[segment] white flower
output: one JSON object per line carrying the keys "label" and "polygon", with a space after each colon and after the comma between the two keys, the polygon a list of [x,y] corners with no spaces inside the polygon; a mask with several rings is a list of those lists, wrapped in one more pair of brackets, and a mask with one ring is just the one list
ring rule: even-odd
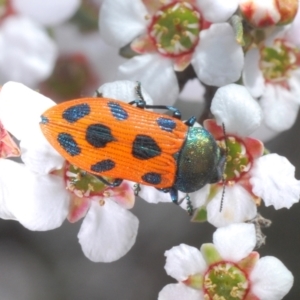
{"label": "white flower", "polygon": [[[211,107],[211,111],[216,118],[216,122],[212,120],[206,120],[203,125],[212,133],[216,140],[226,145],[227,149],[227,162],[225,172],[225,193],[223,201],[223,206],[221,209],[221,202],[223,190],[223,185],[219,183],[211,186],[211,190],[206,207],[208,221],[218,227],[226,225],[235,222],[243,222],[256,216],[256,203],[262,198],[267,205],[272,205],[277,209],[284,207],[290,208],[295,203],[299,201],[300,189],[300,181],[295,179],[295,169],[285,158],[275,154],[269,154],[262,156],[264,149],[263,144],[258,140],[248,137],[254,130],[260,126],[262,119],[262,114],[259,106],[255,100],[250,96],[245,87],[232,84],[227,86],[220,88],[214,96]],[[224,124],[226,135],[220,126]]]}
{"label": "white flower", "polygon": [[241,46],[237,44],[233,30],[229,24],[225,23],[237,9],[238,1],[234,0],[227,1],[225,6],[222,1],[214,0],[209,2],[205,0],[189,1],[166,1],[162,4],[158,1],[143,2],[139,0],[105,0],[100,11],[100,34],[106,42],[117,47],[122,47],[132,42],[131,47],[137,52],[143,54],[134,57],[119,67],[119,77],[134,80],[139,80],[157,103],[169,105],[173,103],[177,97],[179,92],[178,84],[174,70],[182,71],[191,63],[197,75],[201,81],[209,85],[221,86],[235,81],[239,78],[243,64],[243,54]]}
{"label": "white flower", "polygon": [[299,39],[300,29],[299,23],[300,17],[299,11],[292,25],[280,30],[277,30],[256,48],[250,49],[246,54],[243,75],[243,82],[253,96],[258,98],[264,114],[264,123],[271,129],[278,132],[289,129],[294,123],[298,113],[300,101],[300,74],[299,55],[300,43]]}
{"label": "white flower", "polygon": [[0,66],[1,72],[0,76],[2,83],[11,80],[19,81],[29,86],[34,87],[40,82],[48,77],[51,73],[53,69],[57,55],[57,51],[56,46],[47,33],[45,29],[38,24],[26,17],[16,15],[18,16],[9,16],[1,23],[0,30]]}
{"label": "white flower", "polygon": [[228,299],[229,296],[244,300],[252,300],[256,299],[265,300],[280,300],[286,295],[292,286],[293,282],[293,276],[289,270],[276,258],[271,256],[267,256],[260,259],[258,252],[252,252],[256,243],[254,224],[233,224],[229,226],[217,229],[213,236],[213,244],[203,244],[200,250],[184,244],[174,247],[164,253],[167,258],[165,267],[167,274],[176,279],[180,283],[166,285],[159,293],[158,300],[176,300],[185,299],[192,300],[217,299]]}
{"label": "white flower", "polygon": [[[126,254],[135,242],[138,226],[138,219],[125,208],[132,207],[134,199],[132,190],[125,181],[120,195],[118,191],[122,186],[115,189],[109,188],[103,188],[103,184],[90,181],[97,189],[95,194],[90,194],[90,184],[84,193],[76,184],[80,179],[80,172],[76,174],[76,169],[68,168],[64,159],[50,145],[40,131],[39,123],[41,114],[48,108],[56,104],[51,100],[31,90],[19,83],[9,82],[3,86],[0,95],[0,118],[7,130],[20,140],[20,146],[22,154],[22,159],[25,165],[4,160],[0,160],[1,207],[0,214],[1,218],[17,220],[30,230],[47,230],[59,227],[67,216],[72,221],[76,221],[81,217],[85,216],[78,235],[79,241],[86,256],[93,261],[111,262]],[[135,83],[119,83],[119,90],[129,91],[129,84],[133,95]],[[72,181],[72,176],[77,176],[76,181]]]}

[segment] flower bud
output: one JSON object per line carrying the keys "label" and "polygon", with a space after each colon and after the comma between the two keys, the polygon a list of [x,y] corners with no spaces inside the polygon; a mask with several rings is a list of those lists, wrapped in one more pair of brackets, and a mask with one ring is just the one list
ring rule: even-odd
{"label": "flower bud", "polygon": [[284,25],[292,22],[297,12],[298,8],[298,0],[266,0],[262,1],[258,0],[241,0],[239,6],[242,14],[245,20],[249,22],[253,26],[259,28],[263,28],[274,25]]}

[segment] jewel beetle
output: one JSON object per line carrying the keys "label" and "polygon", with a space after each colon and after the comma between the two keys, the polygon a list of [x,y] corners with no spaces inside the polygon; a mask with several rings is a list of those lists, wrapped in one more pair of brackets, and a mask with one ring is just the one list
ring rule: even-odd
{"label": "jewel beetle", "polygon": [[[53,147],[70,163],[96,176],[103,182],[109,185],[118,186],[124,178],[142,185],[150,185],[170,194],[173,202],[178,203],[178,190],[188,194],[198,190],[208,183],[216,183],[222,179],[226,157],[225,152],[216,142],[212,135],[202,126],[194,126],[196,118],[192,117],[185,122],[181,121],[181,115],[178,109],[172,106],[154,105],[147,105],[141,93],[140,83],[135,90],[139,99],[127,103],[114,99],[97,97],[93,98],[83,98],[64,102],[50,108],[42,114],[40,124],[42,132]],[[150,108],[155,109],[166,109],[172,112],[172,116],[146,110]],[[116,178],[113,183],[107,182],[106,177]]]}

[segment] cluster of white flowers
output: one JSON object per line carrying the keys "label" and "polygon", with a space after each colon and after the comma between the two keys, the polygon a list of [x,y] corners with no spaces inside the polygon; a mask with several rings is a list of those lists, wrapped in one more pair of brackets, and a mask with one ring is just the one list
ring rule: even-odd
{"label": "cluster of white flowers", "polygon": [[[256,218],[260,202],[277,209],[289,208],[300,200],[300,181],[295,178],[295,167],[284,157],[267,151],[261,141],[250,136],[265,126],[275,133],[291,128],[298,114],[300,100],[300,13],[297,0],[291,1],[286,5],[281,1],[232,0],[228,1],[212,0],[103,0],[100,7],[99,20],[100,31],[92,33],[114,48],[113,53],[129,51],[129,59],[109,58],[111,48],[100,58],[111,62],[106,80],[119,80],[101,86],[98,91],[102,97],[128,102],[138,99],[137,81],[142,83],[142,94],[148,106],[172,106],[183,88],[178,74],[185,74],[184,84],[196,77],[206,88],[215,87],[216,93],[209,99],[212,118],[205,120],[202,125],[211,135],[226,159],[218,183],[213,181],[188,194],[178,191],[179,205],[193,214],[192,221],[197,222],[207,221],[218,228],[213,237],[213,244],[203,244],[200,251],[183,243],[166,252],[166,272],[180,283],[166,285],[159,294],[158,300],[179,299],[241,299],[246,300],[283,299],[293,284],[293,275],[279,260],[272,256],[261,258],[253,250],[258,243],[255,225],[246,223]],[[149,185],[124,180],[119,186],[111,186],[73,165],[52,146],[43,134],[40,127],[41,117],[46,110],[56,105],[54,101],[31,89],[51,75],[60,50],[69,52],[72,44],[56,28],[51,39],[46,30],[71,18],[82,3],[78,0],[40,2],[35,0],[13,0],[4,12],[0,26],[0,78],[3,83],[0,94],[0,217],[17,221],[30,230],[46,231],[59,227],[67,218],[71,223],[83,219],[78,238],[84,254],[93,262],[112,262],[125,255],[135,243],[139,221],[129,210],[134,206],[136,194],[149,203],[172,202],[170,195]],[[89,36],[84,42],[76,42],[79,48],[94,55],[96,51]],[[21,163],[10,160],[10,156],[21,156]],[[66,33],[72,32],[75,27],[65,27]],[[177,171],[169,175],[176,179]],[[189,77],[188,72],[192,67],[193,75]],[[19,141],[18,146],[9,134]],[[55,39],[61,44],[58,49]]]}

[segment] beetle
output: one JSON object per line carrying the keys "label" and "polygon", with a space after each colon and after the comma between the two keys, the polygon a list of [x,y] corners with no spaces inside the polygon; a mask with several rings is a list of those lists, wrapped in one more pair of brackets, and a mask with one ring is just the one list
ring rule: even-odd
{"label": "beetle", "polygon": [[[142,95],[139,82],[135,90],[139,99],[126,103],[114,99],[97,97],[91,98],[82,98],[64,102],[50,108],[42,114],[40,124],[42,132],[53,147],[70,163],[88,172],[93,174],[106,184],[113,186],[117,186],[125,179],[145,185],[150,185],[164,192],[169,192],[174,203],[178,203],[178,190],[188,194],[198,190],[208,183],[216,183],[222,179],[226,157],[225,152],[217,143],[211,134],[203,126],[195,127],[196,118],[192,117],[185,122],[181,121],[181,115],[178,109],[172,106],[154,105],[147,105]],[[146,110],[150,108],[155,109],[166,109],[172,112],[172,116]],[[105,177],[115,178],[113,183],[108,182]]]}

